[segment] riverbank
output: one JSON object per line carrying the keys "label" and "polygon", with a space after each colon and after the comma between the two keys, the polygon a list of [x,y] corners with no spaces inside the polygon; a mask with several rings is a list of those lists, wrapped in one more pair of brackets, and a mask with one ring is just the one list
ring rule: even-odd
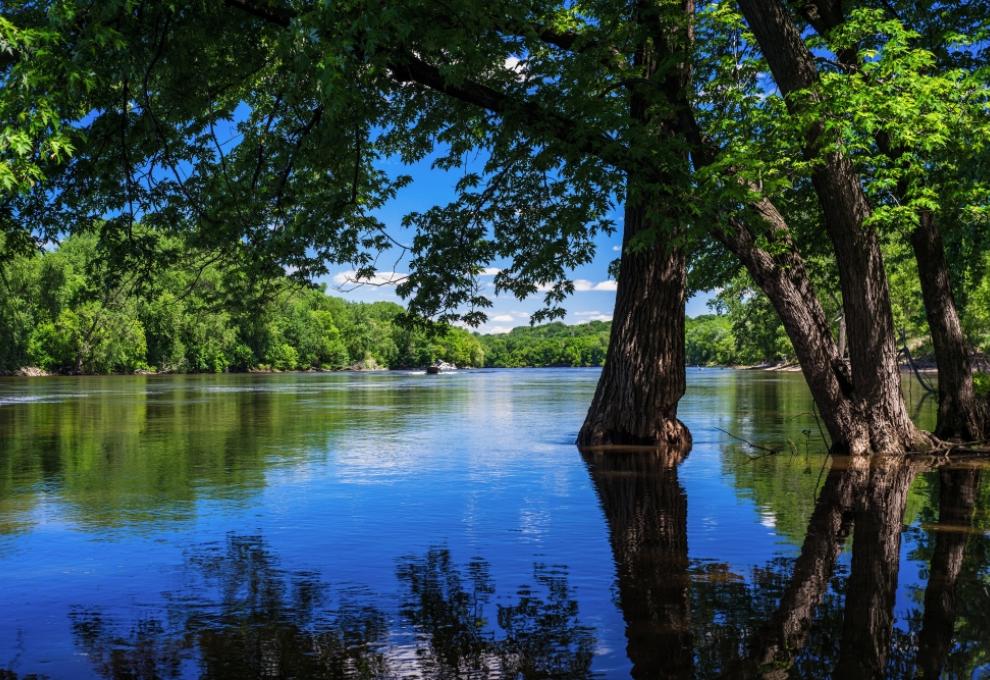
{"label": "riverbank", "polygon": [[[111,375],[124,376],[134,375],[153,376],[230,374],[280,374],[317,373],[383,373],[393,371],[404,371],[427,372],[427,367],[405,366],[388,367],[375,364],[356,364],[351,366],[333,369],[325,368],[314,368],[286,370],[265,366],[249,368],[245,370],[209,371],[170,371],[140,370],[129,372],[90,373],[84,372],[49,372],[33,366],[24,367],[12,372],[0,372],[0,377],[15,377],[32,378]],[[781,362],[747,365],[691,365],[686,368],[700,370],[707,369],[799,373],[802,367],[796,362]],[[601,366],[576,366],[555,364],[544,366],[494,366],[474,367],[468,366],[451,369],[456,371],[477,370],[477,368],[522,370],[537,369],[601,368]],[[910,373],[914,370],[927,375],[937,375],[937,368],[932,360],[915,361],[915,370],[907,363],[901,363],[901,372]],[[974,368],[979,373],[990,373],[990,361],[984,356],[975,361]]]}

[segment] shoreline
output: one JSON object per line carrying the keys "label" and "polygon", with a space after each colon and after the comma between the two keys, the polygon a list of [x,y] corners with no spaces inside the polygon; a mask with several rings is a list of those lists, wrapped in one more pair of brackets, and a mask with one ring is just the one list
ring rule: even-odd
{"label": "shoreline", "polygon": [[[393,368],[377,367],[369,368],[351,367],[339,369],[316,369],[290,370],[252,368],[244,371],[203,372],[162,372],[145,370],[128,373],[75,373],[49,372],[33,367],[25,367],[13,372],[0,372],[0,378],[27,378],[104,377],[160,377],[186,375],[263,375],[286,374],[317,374],[412,372],[426,372],[425,367],[399,367]],[[796,373],[801,372],[801,366],[794,361],[775,364],[736,365],[688,365],[686,369],[697,369],[752,371]],[[490,366],[458,368],[448,372],[473,371],[486,369],[498,370],[601,368],[601,366],[575,366],[554,365],[550,366]],[[926,362],[916,367],[918,372],[927,375],[937,375],[938,371],[936,367]],[[900,368],[901,372],[910,374],[915,371],[908,363],[901,363]],[[978,365],[975,372],[983,372]]]}

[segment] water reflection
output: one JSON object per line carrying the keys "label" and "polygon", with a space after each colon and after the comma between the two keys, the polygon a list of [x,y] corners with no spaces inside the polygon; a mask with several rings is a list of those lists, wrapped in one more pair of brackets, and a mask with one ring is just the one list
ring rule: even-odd
{"label": "water reflection", "polygon": [[965,677],[968,669],[980,665],[989,675],[990,649],[990,588],[988,576],[987,541],[975,527],[975,511],[980,502],[980,471],[976,469],[945,469],[939,472],[938,523],[933,527],[935,540],[931,553],[928,581],[924,594],[924,612],[918,637],[917,674],[925,678],[940,678],[944,672],[950,677]]}
{"label": "water reflection", "polygon": [[[696,445],[688,459],[626,453],[577,455],[570,444],[595,383],[594,371],[465,372],[436,380],[400,375],[243,376],[0,381],[0,517],[0,669],[68,678],[400,677],[404,678],[599,677],[990,677],[990,485],[987,474],[959,468],[932,471],[892,461],[834,463],[823,457],[801,375],[716,371],[695,373],[682,410]],[[717,427],[783,453],[760,457]]]}
{"label": "water reflection", "polygon": [[692,633],[690,624],[687,529],[687,498],[678,480],[677,467],[682,458],[677,454],[653,450],[640,452],[587,452],[583,453],[609,525],[610,540],[616,564],[620,606],[626,623],[627,650],[634,678],[691,677],[693,673]]}
{"label": "water reflection", "polygon": [[[423,555],[399,559],[396,573],[402,588],[400,618],[413,632],[412,638],[389,626],[389,615],[371,601],[371,594],[341,594],[331,599],[328,585],[312,572],[283,570],[262,537],[230,535],[224,546],[207,545],[190,552],[184,566],[187,582],[182,590],[166,594],[166,611],[126,624],[99,607],[78,607],[69,615],[76,650],[88,658],[96,675],[109,680],[146,680],[189,677],[220,680],[242,680],[248,678],[523,678],[590,679],[595,640],[592,628],[582,624],[565,568],[534,564],[534,584],[520,586],[512,603],[492,603],[496,590],[488,562],[477,557],[461,569],[446,548],[431,548]],[[0,680],[17,680],[13,671],[0,670]]]}
{"label": "water reflection", "polygon": [[[583,453],[609,526],[633,678],[686,677],[836,678],[939,677],[951,666],[950,677],[968,677],[987,663],[985,642],[990,640],[990,619],[969,616],[965,624],[971,629],[959,636],[959,583],[975,584],[974,598],[989,607],[985,536],[973,528],[974,508],[978,505],[979,471],[944,469],[939,474],[939,514],[924,595],[923,617],[913,613],[911,629],[894,626],[904,518],[910,487],[923,467],[902,459],[834,460],[821,488],[798,556],[794,560],[778,559],[754,569],[749,582],[722,563],[689,559],[687,540],[687,498],[678,480],[679,458],[648,452]],[[967,560],[967,549],[978,543],[983,553]],[[959,575],[968,563],[978,573],[962,580]]]}
{"label": "water reflection", "polygon": [[590,678],[595,639],[591,628],[580,623],[577,602],[573,597],[565,569],[538,564],[534,568],[535,586],[523,586],[518,589],[515,603],[497,605],[497,623],[501,633],[496,634],[487,618],[495,588],[487,561],[477,558],[468,563],[463,573],[453,562],[449,550],[434,548],[423,557],[402,560],[396,573],[405,590],[401,610],[402,617],[415,628],[423,645],[416,650],[419,669],[425,678]]}
{"label": "water reflection", "polygon": [[283,571],[261,537],[253,536],[230,536],[224,546],[207,546],[191,553],[185,565],[188,581],[184,590],[167,594],[167,611],[159,618],[146,618],[124,629],[99,608],[75,610],[70,617],[76,647],[89,658],[99,676],[114,680],[188,677],[192,664],[198,665],[197,678],[380,678],[385,668],[384,644],[387,630],[386,616],[375,606],[342,595],[331,607],[327,586],[313,573]]}
{"label": "water reflection", "polygon": [[93,531],[190,519],[202,497],[242,501],[255,497],[264,487],[271,467],[303,462],[314,452],[326,451],[328,441],[343,430],[360,431],[382,443],[411,418],[428,420],[433,413],[455,410],[463,400],[462,388],[427,391],[422,384],[369,380],[358,383],[333,377],[291,376],[291,382],[277,380],[278,376],[192,376],[161,377],[55,378],[44,383],[0,381],[0,391],[19,390],[0,410],[0,534],[25,532],[37,521],[31,515],[42,490],[58,498],[78,525]]}

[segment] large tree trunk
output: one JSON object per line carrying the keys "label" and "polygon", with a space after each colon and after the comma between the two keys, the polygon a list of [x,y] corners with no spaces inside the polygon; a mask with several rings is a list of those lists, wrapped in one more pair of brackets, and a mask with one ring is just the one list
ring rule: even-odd
{"label": "large tree trunk", "polygon": [[[691,446],[690,432],[676,417],[678,402],[685,389],[684,327],[686,272],[686,253],[673,242],[682,207],[677,203],[689,174],[687,151],[679,150],[670,111],[657,110],[654,87],[634,88],[630,93],[629,116],[643,130],[653,130],[658,145],[665,145],[669,155],[667,172],[659,176],[630,175],[627,184],[622,256],[608,352],[596,392],[577,442],[579,446],[628,445],[659,447],[685,453]],[[681,0],[686,21],[683,26],[669,23],[656,0],[637,0],[633,6],[633,22],[637,25],[639,46],[633,60],[645,81],[651,81],[674,97],[685,97],[690,79],[693,0]],[[633,244],[634,238],[650,235],[653,244]]]}
{"label": "large tree trunk", "polygon": [[[870,208],[858,175],[848,158],[836,152],[821,153],[825,121],[815,121],[806,133],[806,150],[809,157],[818,161],[812,172],[812,181],[823,212],[825,225],[838,266],[849,345],[853,402],[865,426],[865,431],[848,442],[850,453],[893,453],[926,446],[928,441],[910,420],[900,389],[900,374],[887,279],[876,233],[866,223]],[[739,0],[739,4],[790,107],[800,114],[801,108],[792,94],[803,90],[814,90],[819,82],[814,59],[787,10],[779,0]]]}
{"label": "large tree trunk", "polygon": [[990,435],[990,416],[987,412],[987,405],[977,397],[974,390],[971,359],[952,292],[941,234],[932,214],[926,211],[919,215],[919,224],[910,237],[916,258],[928,324],[932,338],[938,373],[939,406],[936,433],[938,437],[974,440]]}
{"label": "large tree trunk", "polygon": [[[990,407],[973,393],[972,364],[952,292],[941,233],[934,215],[929,211],[923,210],[918,213],[919,224],[910,238],[916,258],[928,324],[933,341],[936,362],[939,370],[939,408],[936,435],[942,438],[977,439],[990,435]],[[802,6],[805,16],[819,34],[825,36],[845,22],[842,0],[815,0]],[[876,135],[877,147],[894,161],[901,156],[904,150],[892,147],[889,137],[881,132]],[[854,48],[844,48],[838,55],[840,63],[850,71],[858,70],[858,51]],[[898,198],[904,203],[907,199],[907,185],[903,182],[897,186]]]}
{"label": "large tree trunk", "polygon": [[671,451],[641,452],[624,453],[585,452],[584,457],[608,523],[612,550],[616,566],[620,604],[626,625],[627,653],[633,665],[632,678],[693,678],[693,651],[690,616],[687,533],[687,498],[678,481],[677,468],[682,456]]}
{"label": "large tree trunk", "polygon": [[611,445],[643,445],[685,452],[691,448],[691,436],[687,429],[677,418],[677,404],[685,390],[684,324],[685,306],[686,258],[682,250],[662,243],[642,250],[628,248],[629,241],[650,225],[650,216],[643,206],[627,204],[625,211],[624,246],[609,345],[604,367],[591,405],[577,442],[580,447]]}
{"label": "large tree trunk", "polygon": [[918,642],[917,668],[920,677],[932,680],[940,678],[948,654],[951,649],[958,604],[956,589],[972,524],[979,486],[980,472],[974,469],[943,469],[940,473],[939,506],[939,523],[925,591],[923,623]]}

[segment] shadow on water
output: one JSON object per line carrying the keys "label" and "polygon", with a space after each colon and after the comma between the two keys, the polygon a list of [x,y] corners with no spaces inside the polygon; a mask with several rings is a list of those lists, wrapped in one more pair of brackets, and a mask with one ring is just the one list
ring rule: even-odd
{"label": "shadow on water", "polygon": [[834,460],[820,491],[797,559],[779,559],[754,570],[749,582],[723,564],[689,560],[687,536],[687,498],[678,478],[679,459],[652,452],[583,453],[609,527],[617,575],[619,601],[626,625],[627,650],[634,678],[747,677],[780,678],[990,677],[990,626],[986,536],[974,526],[974,510],[979,505],[980,472],[972,469],[943,469],[938,472],[938,519],[931,528],[935,545],[922,545],[930,574],[923,593],[914,594],[924,602],[923,615],[914,610],[904,626],[894,626],[904,515],[910,486],[921,469],[900,459],[866,461]]}

